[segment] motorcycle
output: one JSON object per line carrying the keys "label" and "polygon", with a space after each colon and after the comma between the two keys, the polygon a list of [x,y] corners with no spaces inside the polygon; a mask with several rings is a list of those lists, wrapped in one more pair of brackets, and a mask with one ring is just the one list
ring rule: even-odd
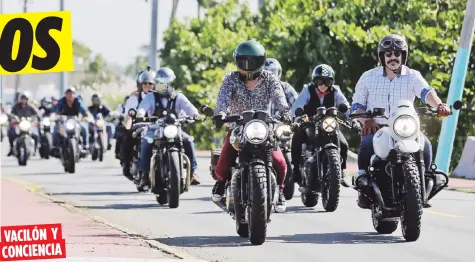
{"label": "motorcycle", "polygon": [[[374,154],[371,158],[369,167],[364,175],[358,176],[354,182],[355,189],[363,193],[371,203],[371,215],[374,229],[381,234],[392,234],[397,228],[400,219],[401,222],[402,235],[407,242],[413,242],[419,238],[421,229],[421,219],[424,204],[447,186],[449,178],[446,174],[437,168],[435,164],[431,165],[430,170],[425,170],[423,157],[424,139],[420,130],[420,122],[419,115],[425,115],[432,116],[438,114],[428,107],[415,108],[412,102],[407,100],[401,100],[396,111],[387,118],[384,108],[374,108],[372,112],[354,113],[349,116],[353,118],[381,118],[388,119],[388,124],[377,131],[373,138]],[[462,107],[462,101],[454,102],[453,108],[457,110]]]}
{"label": "motorcycle", "polygon": [[[170,208],[177,208],[179,205],[179,198],[181,194],[188,191],[190,187],[191,173],[191,162],[184,152],[183,145],[183,140],[181,127],[183,123],[193,123],[195,119],[187,117],[177,118],[174,113],[167,110],[162,110],[159,117],[149,117],[135,118],[136,123],[145,122],[154,123],[148,126],[149,128],[153,127],[157,128],[153,137],[146,137],[147,143],[154,144],[151,159],[151,167],[149,176],[151,184],[151,192],[156,195],[156,200],[159,204],[163,205],[168,203]],[[137,114],[136,109],[130,109],[128,113],[133,119]]]}
{"label": "motorcycle", "polygon": [[[237,234],[242,237],[248,237],[250,241],[253,245],[261,245],[266,241],[267,225],[270,220],[270,216],[276,205],[279,193],[275,172],[272,166],[272,150],[277,149],[278,145],[274,134],[275,126],[280,123],[269,116],[268,112],[251,110],[243,112],[239,115],[227,116],[224,122],[233,124],[232,132],[230,138],[230,142],[234,149],[238,150],[238,157],[235,164],[231,168],[231,177],[226,181],[225,190],[225,195],[220,202],[213,202],[231,215],[235,221]],[[201,106],[201,112],[207,116],[214,116],[213,110],[206,106]]]}
{"label": "motorcycle", "polygon": [[40,127],[41,128],[40,137],[40,144],[39,153],[41,158],[44,159],[49,159],[52,146],[52,135],[51,131],[53,124],[50,120],[50,118],[48,117],[43,117]]}
{"label": "motorcycle", "polygon": [[323,107],[319,107],[316,114],[310,117],[304,114],[304,110],[300,107],[294,112],[298,118],[297,123],[304,130],[309,142],[302,145],[302,163],[299,168],[302,175],[302,183],[300,189],[302,203],[307,207],[312,207],[317,206],[320,192],[322,196],[322,205],[327,212],[332,212],[336,210],[339,204],[340,184],[342,176],[340,153],[340,142],[338,138],[339,126],[341,125],[350,126],[344,121],[336,117],[338,112],[345,113],[349,108],[344,104],[340,104],[338,108],[333,107],[327,108]]}
{"label": "motorcycle", "polygon": [[61,125],[59,131],[60,136],[61,134],[61,141],[60,156],[64,167],[64,171],[70,173],[75,173],[76,164],[79,160],[81,156],[82,148],[82,139],[80,135],[80,126],[78,122],[77,117],[73,116],[61,116]]}
{"label": "motorcycle", "polygon": [[104,145],[108,144],[107,132],[104,132],[106,123],[103,118],[101,113],[98,113],[94,123],[89,124],[89,141],[91,157],[93,161],[99,160],[101,163],[103,160],[104,153],[106,149]]}
{"label": "motorcycle", "polygon": [[37,123],[33,123],[32,119],[22,117],[20,120],[16,115],[11,115],[12,119],[12,127],[15,128],[15,132],[17,136],[13,143],[13,153],[17,157],[19,166],[26,166],[28,160],[34,151],[35,143],[33,138],[31,134],[32,132],[32,126],[36,125],[37,128]]}

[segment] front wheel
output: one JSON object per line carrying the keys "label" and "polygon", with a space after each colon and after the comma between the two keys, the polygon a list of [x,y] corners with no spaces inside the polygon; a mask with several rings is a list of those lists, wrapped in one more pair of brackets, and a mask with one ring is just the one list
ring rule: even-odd
{"label": "front wheel", "polygon": [[21,166],[26,166],[27,164],[27,157],[28,159],[26,145],[23,145],[19,147],[18,158],[18,164]]}
{"label": "front wheel", "polygon": [[75,171],[76,157],[78,153],[77,150],[77,140],[73,138],[69,140],[68,151],[68,157],[67,162],[68,160],[68,165],[67,169],[69,173],[75,173]]}
{"label": "front wheel", "polygon": [[336,210],[338,206],[339,202],[340,185],[341,169],[340,155],[337,149],[333,148],[330,148],[324,151],[324,161],[326,164],[326,171],[324,168],[323,172],[324,174],[322,178],[322,202],[324,209],[328,212],[332,212]]}
{"label": "front wheel", "polygon": [[284,155],[287,166],[287,170],[283,192],[284,196],[286,200],[290,200],[292,199],[295,192],[295,185],[293,176],[293,172],[291,162],[291,156],[290,152],[288,152]]}
{"label": "front wheel", "polygon": [[267,192],[267,181],[266,168],[262,165],[256,165],[251,168],[251,175],[249,178],[250,185],[249,183],[250,192],[249,196],[250,204],[248,208],[249,225],[248,229],[249,237],[250,242],[254,245],[261,245],[265,242],[267,230],[268,209]]}
{"label": "front wheel", "polygon": [[177,208],[179,205],[179,199],[181,191],[181,175],[180,158],[180,153],[176,151],[172,151],[168,153],[169,155],[169,164],[168,181],[167,185],[169,208]]}
{"label": "front wheel", "polygon": [[415,241],[420,237],[421,220],[423,205],[422,197],[421,192],[421,187],[420,178],[417,167],[413,159],[408,159],[403,165],[403,170],[405,178],[405,188],[406,194],[405,199],[403,202],[403,211],[401,217],[401,227],[403,236],[407,242],[411,242]]}

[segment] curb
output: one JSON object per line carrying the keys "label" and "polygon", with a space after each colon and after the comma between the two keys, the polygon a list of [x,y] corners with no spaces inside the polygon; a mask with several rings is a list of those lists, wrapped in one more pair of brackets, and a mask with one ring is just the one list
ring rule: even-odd
{"label": "curb", "polygon": [[189,259],[199,261],[207,261],[205,260],[198,259],[192,256],[187,253],[167,245],[155,240],[150,240],[145,236],[139,233],[132,230],[116,224],[112,223],[101,217],[94,215],[86,210],[75,207],[73,205],[69,204],[62,200],[57,199],[50,195],[41,191],[41,187],[18,179],[10,177],[3,176],[5,179],[18,185],[21,185],[29,191],[49,200],[67,209],[72,212],[85,216],[97,222],[105,225],[109,227],[120,231],[135,239],[140,240],[148,244],[152,248],[156,249],[164,253],[172,256],[179,259]]}

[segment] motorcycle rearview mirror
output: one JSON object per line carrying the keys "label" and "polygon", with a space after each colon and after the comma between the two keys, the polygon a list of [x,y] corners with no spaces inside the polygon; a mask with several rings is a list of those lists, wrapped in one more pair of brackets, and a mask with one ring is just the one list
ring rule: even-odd
{"label": "motorcycle rearview mirror", "polygon": [[131,108],[128,112],[128,115],[133,118],[136,116],[137,112],[135,109]]}
{"label": "motorcycle rearview mirror", "polygon": [[214,115],[214,110],[208,106],[206,105],[202,105],[200,108],[201,113],[202,113],[206,116],[210,117]]}
{"label": "motorcycle rearview mirror", "polygon": [[463,102],[459,100],[458,100],[454,102],[453,107],[455,110],[458,110],[462,108],[463,104]]}
{"label": "motorcycle rearview mirror", "polygon": [[304,110],[301,108],[297,108],[295,112],[295,115],[298,117],[300,117],[304,115]]}
{"label": "motorcycle rearview mirror", "polygon": [[338,110],[342,113],[346,113],[348,110],[348,106],[345,104],[339,104],[338,106]]}
{"label": "motorcycle rearview mirror", "polygon": [[144,118],[146,113],[144,109],[138,109],[137,114],[136,114],[138,118]]}
{"label": "motorcycle rearview mirror", "polygon": [[373,111],[373,115],[376,116],[380,116],[384,115],[385,111],[385,109],[383,108],[374,108]]}

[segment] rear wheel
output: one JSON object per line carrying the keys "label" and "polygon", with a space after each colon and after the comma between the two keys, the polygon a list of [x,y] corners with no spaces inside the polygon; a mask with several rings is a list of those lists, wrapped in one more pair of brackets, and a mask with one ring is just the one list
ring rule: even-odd
{"label": "rear wheel", "polygon": [[244,208],[241,204],[241,187],[240,189],[241,181],[241,175],[249,175],[246,173],[241,172],[239,173],[234,173],[233,176],[239,176],[235,178],[233,177],[231,181],[231,188],[233,196],[234,215],[236,227],[236,231],[239,236],[242,237],[249,237],[249,225],[246,223],[240,222],[244,220],[245,209]]}
{"label": "rear wheel", "polygon": [[394,232],[397,229],[398,225],[398,221],[381,221],[380,219],[376,218],[377,211],[376,210],[373,206],[371,216],[372,214],[372,220],[374,229],[380,234],[390,234]]}

